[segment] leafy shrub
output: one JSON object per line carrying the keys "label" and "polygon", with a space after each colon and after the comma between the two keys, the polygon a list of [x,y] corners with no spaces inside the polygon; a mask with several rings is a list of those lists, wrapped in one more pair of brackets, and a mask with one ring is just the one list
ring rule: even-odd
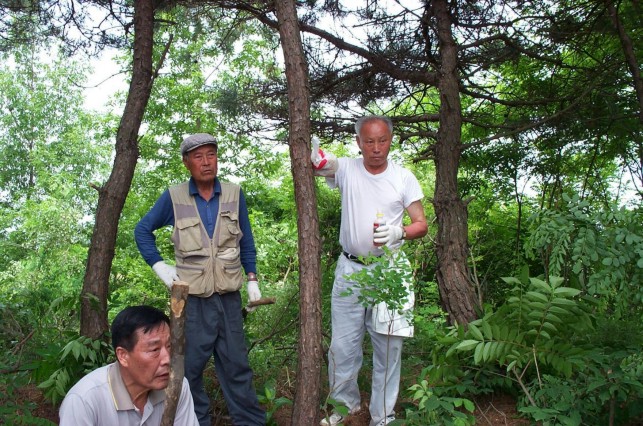
{"label": "leafy shrub", "polygon": [[431,365],[425,368],[419,381],[412,389],[429,395],[428,390],[443,398],[491,392],[499,388],[523,395],[519,400],[519,411],[544,425],[608,424],[612,420],[619,424],[638,418],[643,410],[643,357],[639,354],[643,335],[635,317],[630,323],[605,319],[601,314],[596,315],[598,302],[593,297],[583,296],[579,290],[563,286],[563,278],[553,277],[548,281],[535,278],[526,279],[505,278],[504,281],[514,286],[510,298],[495,311],[487,307],[483,317],[470,323],[467,327],[450,327],[445,334],[437,339]]}
{"label": "leafy shrub", "polygon": [[[522,401],[521,411],[530,415],[534,420],[541,421],[546,425],[551,424],[577,425],[584,424],[627,424],[634,419],[639,418],[643,412],[643,357],[640,353],[640,346],[623,344],[620,349],[612,350],[601,345],[601,340],[592,338],[598,344],[586,359],[586,367],[569,379],[546,375],[543,376],[542,384],[535,381],[530,384],[529,389],[539,406],[525,406],[526,402]],[[640,340],[640,333],[631,333],[633,341]]]}
{"label": "leafy shrub", "polygon": [[530,222],[533,229],[525,245],[527,257],[533,259],[540,258],[544,262],[547,277],[557,275],[565,278],[569,285],[597,298],[600,302],[601,310],[616,318],[625,318],[634,314],[641,320],[641,309],[643,305],[643,288],[640,284],[643,280],[643,222],[639,211],[627,210],[623,208],[606,208],[601,211],[595,211],[589,203],[576,196],[563,196],[564,204],[560,210],[546,210],[532,216]]}
{"label": "leafy shrub", "polygon": [[467,331],[450,349],[447,355],[454,351],[472,352],[473,364],[494,363],[505,368],[506,372],[514,377],[520,385],[524,385],[523,377],[529,368],[533,369],[537,375],[545,368],[567,377],[571,376],[573,368],[584,368],[583,358],[587,351],[580,344],[593,329],[592,317],[588,314],[594,304],[590,298],[576,298],[581,291],[571,288],[562,286],[563,279],[555,277],[548,282],[534,278],[530,278],[530,286],[524,289],[523,283],[515,278],[506,278],[505,281],[516,285],[512,296],[495,312],[487,312],[483,318],[469,323]]}
{"label": "leafy shrub", "polygon": [[43,359],[35,364],[35,375],[40,377],[47,376],[45,380],[38,385],[44,392],[45,397],[54,404],[62,400],[71,387],[86,374],[101,366],[105,365],[112,352],[111,347],[105,341],[92,339],[84,336],[80,336],[68,342],[60,351],[52,350],[52,346],[41,352]]}
{"label": "leafy shrub", "polygon": [[475,406],[473,402],[465,398],[451,397],[442,395],[444,388],[430,386],[427,380],[423,379],[409,389],[413,394],[413,400],[417,402],[417,408],[408,408],[406,411],[406,425],[415,425],[430,426],[434,425],[455,426],[463,426],[475,424],[475,419],[473,415],[469,414],[474,412]]}
{"label": "leafy shrub", "polygon": [[268,426],[277,425],[274,418],[276,411],[283,406],[288,405],[292,405],[292,401],[285,397],[277,397],[277,394],[275,384],[275,380],[271,379],[265,383],[262,390],[257,393],[258,400],[264,407],[266,411],[266,423]]}
{"label": "leafy shrub", "polygon": [[[4,372],[0,376],[0,424],[7,425],[35,425],[50,426],[55,424],[48,420],[37,417],[34,411],[37,407],[35,402],[23,399],[19,395],[18,390],[27,386],[29,381],[29,375],[27,371],[21,370],[11,374],[4,373],[6,369],[12,369],[12,367],[3,360],[0,363],[0,370]],[[7,360],[13,362],[13,357],[9,356]]]}
{"label": "leafy shrub", "polygon": [[406,257],[392,252],[388,247],[383,245],[384,255],[379,257],[373,256],[362,258],[363,262],[373,266],[369,268],[363,268],[346,276],[348,280],[354,281],[354,286],[348,288],[342,296],[347,296],[353,294],[355,288],[360,290],[357,298],[358,302],[364,306],[374,306],[384,301],[389,311],[402,311],[409,300],[409,292],[413,292],[413,277],[406,263]]}

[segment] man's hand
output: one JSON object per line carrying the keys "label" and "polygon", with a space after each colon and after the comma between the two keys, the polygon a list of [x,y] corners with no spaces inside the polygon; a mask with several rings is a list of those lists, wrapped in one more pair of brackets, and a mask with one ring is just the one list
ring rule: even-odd
{"label": "man's hand", "polygon": [[[258,286],[258,282],[255,278],[255,280],[249,280],[247,284],[248,302],[252,302],[257,301],[261,298],[261,293]],[[255,310],[257,306],[253,307],[246,306],[247,312],[251,312]]]}
{"label": "man's hand", "polygon": [[175,267],[167,264],[163,261],[158,261],[151,267],[154,271],[170,290],[171,290],[174,281],[178,281],[179,279]]}
{"label": "man's hand", "polygon": [[312,142],[311,161],[315,170],[322,170],[327,163],[327,159],[325,154],[319,147],[319,141],[317,137],[313,135]]}
{"label": "man's hand", "polygon": [[336,156],[331,153],[324,153],[319,147],[319,141],[317,137],[313,135],[312,141],[311,161],[315,172],[314,174],[318,176],[333,177],[338,168],[338,162]]}
{"label": "man's hand", "polygon": [[399,226],[385,225],[381,225],[375,230],[374,235],[373,241],[376,243],[388,245],[402,239],[403,235],[403,227]]}

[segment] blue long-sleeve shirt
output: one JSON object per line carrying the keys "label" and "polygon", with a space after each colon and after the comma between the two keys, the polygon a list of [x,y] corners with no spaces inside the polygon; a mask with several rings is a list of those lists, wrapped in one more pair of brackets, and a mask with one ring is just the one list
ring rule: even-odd
{"label": "blue long-sleeve shirt", "polygon": [[[171,197],[167,189],[159,198],[151,209],[138,223],[135,228],[134,233],[137,246],[144,260],[152,267],[156,262],[163,260],[156,245],[156,238],[153,232],[158,229],[168,225],[174,226],[175,220]],[[238,218],[242,236],[240,243],[240,259],[246,273],[256,272],[256,249],[250,224],[246,202],[244,194],[240,190]],[[198,192],[195,182],[190,177],[189,186],[190,195],[194,197],[201,220],[210,238],[212,238],[218,214],[219,202],[221,187],[219,180],[215,178],[214,192],[210,200],[205,200]]]}

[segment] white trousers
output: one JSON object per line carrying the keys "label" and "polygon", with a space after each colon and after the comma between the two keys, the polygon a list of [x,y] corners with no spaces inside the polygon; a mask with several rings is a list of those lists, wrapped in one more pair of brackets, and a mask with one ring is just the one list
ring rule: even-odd
{"label": "white trousers", "polygon": [[332,337],[328,356],[329,360],[328,372],[331,398],[346,405],[351,411],[360,407],[360,396],[357,379],[363,360],[363,342],[366,330],[370,333],[373,349],[373,368],[370,406],[371,424],[375,424],[386,417],[394,415],[394,408],[399,391],[403,337],[380,334],[374,331],[372,325],[372,307],[365,307],[358,302],[359,289],[353,288],[354,295],[340,295],[355,284],[343,276],[368,267],[349,260],[341,254],[335,271],[335,279],[332,292],[331,306]]}

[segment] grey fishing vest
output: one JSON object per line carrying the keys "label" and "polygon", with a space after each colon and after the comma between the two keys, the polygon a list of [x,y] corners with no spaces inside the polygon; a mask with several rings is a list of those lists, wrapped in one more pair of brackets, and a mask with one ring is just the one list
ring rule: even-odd
{"label": "grey fishing vest", "polygon": [[177,273],[180,279],[189,284],[189,294],[201,297],[208,297],[214,293],[225,293],[239,290],[243,283],[243,278],[239,242],[242,236],[238,215],[240,186],[231,183],[221,182],[221,192],[219,196],[219,207],[212,239],[210,239],[199,215],[195,200],[189,193],[189,182],[184,182],[169,189],[174,211],[175,224],[171,239],[174,244]]}

